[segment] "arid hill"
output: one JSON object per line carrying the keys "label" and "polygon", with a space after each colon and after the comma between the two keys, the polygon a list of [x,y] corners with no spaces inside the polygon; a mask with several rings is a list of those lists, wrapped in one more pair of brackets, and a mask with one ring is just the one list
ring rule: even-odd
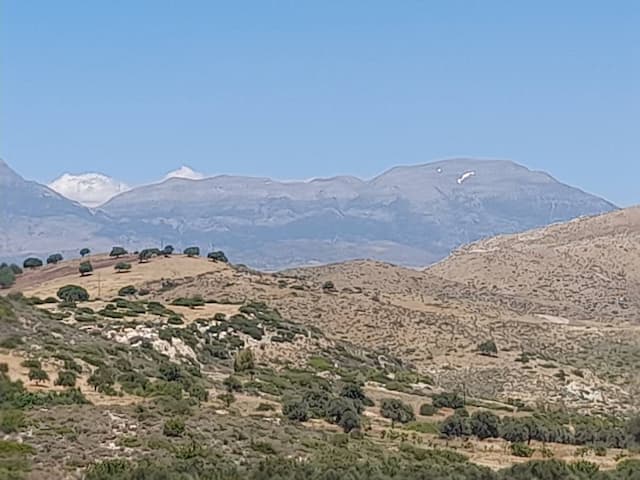
{"label": "arid hill", "polygon": [[562,317],[564,321],[591,320],[598,322],[637,322],[640,318],[640,206],[594,217],[583,218],[519,234],[500,236],[472,244],[458,250],[442,262],[427,269],[426,273],[462,283],[480,291],[487,291],[537,303],[543,308],[538,313]]}

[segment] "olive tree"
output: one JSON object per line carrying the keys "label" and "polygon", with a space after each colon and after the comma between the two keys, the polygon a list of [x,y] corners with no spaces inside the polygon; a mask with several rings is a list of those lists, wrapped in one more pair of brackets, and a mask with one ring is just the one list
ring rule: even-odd
{"label": "olive tree", "polygon": [[63,256],[59,253],[54,253],[56,254],[49,255],[49,256],[46,261],[47,264],[56,264],[63,260]]}
{"label": "olive tree", "polygon": [[120,246],[114,246],[111,251],[109,255],[109,256],[118,258],[120,257],[128,254],[127,250]]}
{"label": "olive tree", "polygon": [[79,264],[79,269],[78,269],[81,276],[85,276],[93,272],[93,268],[91,262],[89,261],[84,261]]}
{"label": "olive tree", "polygon": [[38,268],[43,266],[43,261],[38,258],[32,257],[28,257],[30,258],[25,259],[23,263],[23,267],[26,268],[33,269]]}
{"label": "olive tree", "polygon": [[193,246],[185,249],[184,249],[183,253],[189,257],[196,257],[200,255],[200,251],[199,247]]}
{"label": "olive tree", "polygon": [[85,247],[86,248],[82,248],[79,253],[80,253],[81,257],[85,257],[85,256],[90,254],[91,253],[90,249]]}
{"label": "olive tree", "polygon": [[395,422],[406,423],[415,420],[415,414],[411,406],[398,399],[392,398],[382,399],[380,414],[384,417],[392,420],[392,426]]}
{"label": "olive tree", "polygon": [[60,288],[57,292],[57,297],[66,302],[73,303],[80,301],[89,301],[89,295],[87,290],[80,286],[74,285],[67,285]]}

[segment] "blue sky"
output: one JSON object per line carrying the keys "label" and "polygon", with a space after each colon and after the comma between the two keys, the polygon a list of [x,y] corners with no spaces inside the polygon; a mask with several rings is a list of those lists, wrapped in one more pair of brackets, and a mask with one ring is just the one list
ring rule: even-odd
{"label": "blue sky", "polygon": [[457,156],[511,159],[535,169],[544,169],[563,181],[604,196],[622,206],[640,202],[640,1],[412,1],[179,1],[152,0],[72,1],[3,0],[0,6],[0,156],[25,177],[47,182],[64,172],[99,171],[132,183],[148,182],[185,163],[203,172],[261,175],[285,179],[348,174],[369,177],[397,164],[410,164]]}

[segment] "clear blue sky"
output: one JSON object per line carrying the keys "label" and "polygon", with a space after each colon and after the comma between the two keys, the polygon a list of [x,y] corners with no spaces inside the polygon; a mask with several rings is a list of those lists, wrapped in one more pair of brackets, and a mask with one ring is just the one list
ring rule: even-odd
{"label": "clear blue sky", "polygon": [[640,201],[640,0],[558,1],[414,1],[207,1],[123,0],[101,1],[1,0],[0,13],[0,156],[26,177],[48,182],[63,172],[99,171],[135,184],[151,180],[185,163],[203,172],[262,175],[285,179],[350,174],[369,177],[396,164],[413,164],[454,156],[509,158],[626,206]]}

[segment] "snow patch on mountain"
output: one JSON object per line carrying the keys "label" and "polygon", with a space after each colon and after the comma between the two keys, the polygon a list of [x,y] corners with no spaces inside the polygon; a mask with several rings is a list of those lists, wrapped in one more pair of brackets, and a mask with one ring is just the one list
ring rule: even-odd
{"label": "snow patch on mountain", "polygon": [[460,184],[461,184],[466,180],[471,177],[476,175],[476,172],[474,171],[469,171],[464,173],[457,179],[457,183]]}
{"label": "snow patch on mountain", "polygon": [[184,165],[179,168],[175,170],[168,173],[163,179],[163,181],[167,180],[171,178],[181,178],[186,179],[199,180],[207,177],[202,173],[195,171],[189,167]]}
{"label": "snow patch on mountain", "polygon": [[99,173],[72,174],[66,173],[47,185],[53,190],[67,198],[75,201],[87,207],[94,208],[99,206],[115,196],[131,189],[128,185],[115,179]]}

